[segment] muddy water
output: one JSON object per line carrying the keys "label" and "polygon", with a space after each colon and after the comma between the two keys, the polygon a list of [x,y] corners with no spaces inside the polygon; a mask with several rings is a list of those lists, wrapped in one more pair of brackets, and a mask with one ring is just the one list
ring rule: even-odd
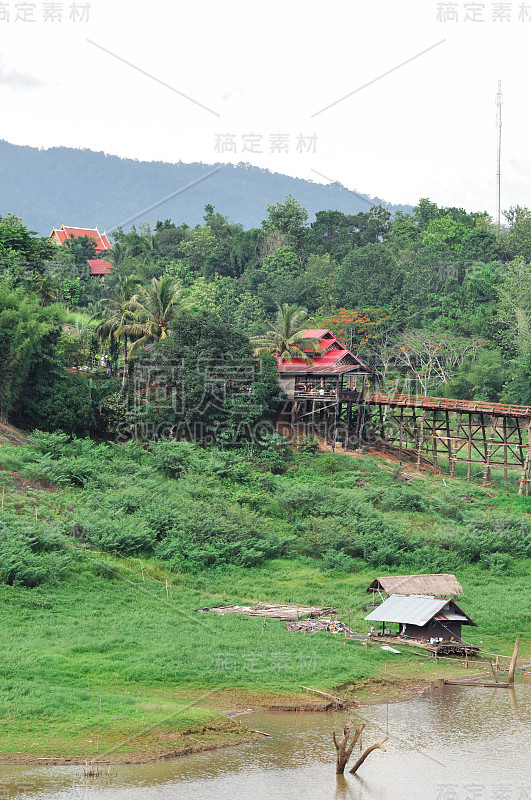
{"label": "muddy water", "polygon": [[91,783],[83,779],[81,767],[0,767],[0,798],[63,800],[163,800],[298,800],[302,798],[326,800],[531,800],[531,681],[518,684],[514,690],[448,686],[409,702],[358,709],[352,714],[357,722],[365,721],[364,747],[389,733],[386,753],[373,752],[361,768],[359,777],[348,775],[338,779],[334,773],[335,750],[331,741],[331,730],[340,731],[348,717],[342,714],[306,713],[254,714],[240,719],[244,722],[271,735],[258,743],[210,752],[157,764],[112,767],[110,776]]}

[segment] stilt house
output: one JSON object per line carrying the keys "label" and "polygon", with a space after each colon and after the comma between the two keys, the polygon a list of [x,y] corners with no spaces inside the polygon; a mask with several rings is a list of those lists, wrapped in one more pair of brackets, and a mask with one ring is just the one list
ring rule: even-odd
{"label": "stilt house", "polygon": [[340,399],[362,401],[365,379],[370,373],[368,367],[339,341],[332,332],[326,329],[305,329],[303,337],[319,340],[319,353],[307,352],[311,359],[311,364],[296,358],[289,360],[278,358],[278,364],[281,385],[289,400],[299,399],[334,400]]}

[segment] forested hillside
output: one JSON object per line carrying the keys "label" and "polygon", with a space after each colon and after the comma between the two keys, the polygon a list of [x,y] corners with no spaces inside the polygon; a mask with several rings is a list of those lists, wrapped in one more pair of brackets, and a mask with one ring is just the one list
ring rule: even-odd
{"label": "forested hillside", "polygon": [[[204,204],[212,202],[220,213],[248,228],[258,226],[266,213],[267,205],[289,194],[294,195],[308,210],[311,217],[321,208],[335,208],[347,213],[356,213],[382,201],[348,191],[338,184],[325,185],[280,174],[246,164],[235,165],[225,164],[142,162],[97,152],[61,147],[42,149],[16,145],[0,140],[0,210],[4,213],[10,211],[23,218],[28,226],[47,236],[54,226],[76,224],[108,230],[130,218],[154,225],[157,219],[169,217],[192,226],[201,222]],[[410,210],[409,205],[389,205],[390,210]]]}
{"label": "forested hillside", "polygon": [[[380,205],[351,216],[338,211],[319,211],[310,225],[306,210],[290,196],[270,207],[260,227],[246,230],[206,205],[202,224],[193,227],[167,219],[115,233],[112,250],[104,255],[115,268],[104,278],[90,278],[85,260],[96,257],[91,241],[75,238],[60,248],[32,234],[20,219],[7,213],[0,221],[0,257],[1,263],[0,332],[3,354],[0,406],[2,417],[26,426],[108,438],[146,421],[146,409],[133,400],[135,383],[152,367],[163,374],[180,362],[179,386],[171,389],[188,427],[200,422],[204,430],[228,425],[227,438],[246,439],[241,429],[268,419],[280,397],[274,361],[253,359],[253,350],[265,335],[273,354],[281,337],[298,333],[288,326],[330,328],[370,366],[374,383],[385,389],[481,400],[531,404],[531,272],[531,213],[526,209],[510,209],[506,226],[498,233],[486,213],[468,213],[458,208],[439,208],[425,198],[411,212],[392,215]],[[149,405],[153,423],[175,425],[175,414],[151,399]],[[230,361],[250,367],[231,382],[218,371]],[[223,402],[218,402],[223,380]]]}

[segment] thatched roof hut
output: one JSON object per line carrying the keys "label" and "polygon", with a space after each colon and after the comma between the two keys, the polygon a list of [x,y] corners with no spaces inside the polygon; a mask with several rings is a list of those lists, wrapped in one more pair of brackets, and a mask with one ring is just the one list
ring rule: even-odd
{"label": "thatched roof hut", "polygon": [[370,593],[376,593],[390,595],[394,594],[407,595],[420,595],[446,597],[456,597],[463,593],[462,587],[453,574],[425,574],[421,575],[383,576],[376,578],[370,585],[366,591]]}

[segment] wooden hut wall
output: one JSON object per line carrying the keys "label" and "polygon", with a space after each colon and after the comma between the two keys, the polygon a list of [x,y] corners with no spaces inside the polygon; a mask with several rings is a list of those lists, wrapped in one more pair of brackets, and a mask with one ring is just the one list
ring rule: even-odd
{"label": "wooden hut wall", "polygon": [[[448,641],[452,635],[456,641],[461,641],[461,630],[462,626],[460,622],[455,622],[446,621],[442,623],[436,620],[432,620],[423,626],[419,626],[410,624],[406,624],[406,636],[417,639],[421,639],[422,635],[425,639],[436,638],[442,638]],[[400,630],[403,628],[400,625]]]}

